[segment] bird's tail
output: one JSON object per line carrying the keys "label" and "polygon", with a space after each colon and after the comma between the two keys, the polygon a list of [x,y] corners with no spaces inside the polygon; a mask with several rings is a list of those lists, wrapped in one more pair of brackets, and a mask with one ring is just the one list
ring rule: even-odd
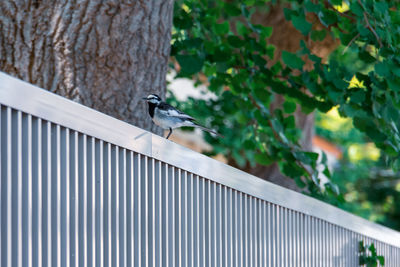
{"label": "bird's tail", "polygon": [[215,131],[211,129],[209,129],[196,123],[194,123],[193,126],[202,130],[205,131],[209,132],[216,135],[217,136],[221,138],[224,138],[224,136]]}

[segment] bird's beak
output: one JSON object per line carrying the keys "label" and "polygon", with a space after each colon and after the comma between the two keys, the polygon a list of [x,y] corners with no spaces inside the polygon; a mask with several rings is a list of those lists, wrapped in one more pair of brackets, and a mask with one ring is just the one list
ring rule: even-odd
{"label": "bird's beak", "polygon": [[145,97],[143,97],[142,100],[147,100],[147,98]]}

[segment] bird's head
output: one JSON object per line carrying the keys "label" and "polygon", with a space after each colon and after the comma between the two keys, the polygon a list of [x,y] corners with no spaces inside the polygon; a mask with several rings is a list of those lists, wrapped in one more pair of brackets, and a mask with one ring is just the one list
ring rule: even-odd
{"label": "bird's head", "polygon": [[162,100],[158,95],[154,94],[151,94],[146,97],[141,99],[148,101],[146,102],[154,104],[159,104]]}

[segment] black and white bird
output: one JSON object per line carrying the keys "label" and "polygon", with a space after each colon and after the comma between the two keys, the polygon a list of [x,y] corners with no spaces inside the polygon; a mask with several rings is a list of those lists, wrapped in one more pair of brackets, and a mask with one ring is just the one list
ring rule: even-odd
{"label": "black and white bird", "polygon": [[170,131],[166,138],[168,139],[171,134],[173,129],[186,126],[191,127],[195,127],[200,129],[214,134],[220,137],[224,137],[216,132],[212,130],[202,126],[197,123],[194,118],[178,110],[172,106],[162,101],[162,100],[157,94],[151,94],[142,99],[147,101],[149,114],[155,124],[164,129]]}

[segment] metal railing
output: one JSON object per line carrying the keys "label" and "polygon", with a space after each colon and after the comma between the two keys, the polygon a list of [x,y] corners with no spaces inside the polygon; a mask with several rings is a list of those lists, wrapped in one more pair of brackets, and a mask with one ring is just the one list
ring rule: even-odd
{"label": "metal railing", "polygon": [[0,220],[0,266],[253,266],[358,266],[358,242],[374,243],[379,254],[385,256],[386,266],[400,266],[400,233],[373,223],[311,198],[272,184],[140,129],[1,73],[0,74],[0,142],[1,171],[0,194],[1,205]]}

